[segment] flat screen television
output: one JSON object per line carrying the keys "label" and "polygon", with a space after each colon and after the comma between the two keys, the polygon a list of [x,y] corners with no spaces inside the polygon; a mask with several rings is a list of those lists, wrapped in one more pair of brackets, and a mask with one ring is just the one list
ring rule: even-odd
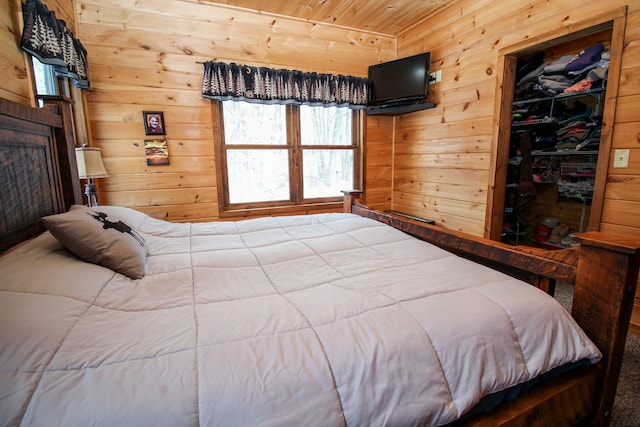
{"label": "flat screen television", "polygon": [[376,107],[415,103],[425,100],[428,91],[430,56],[429,52],[387,62],[370,66],[368,74],[370,84],[369,88],[368,105],[372,107]]}

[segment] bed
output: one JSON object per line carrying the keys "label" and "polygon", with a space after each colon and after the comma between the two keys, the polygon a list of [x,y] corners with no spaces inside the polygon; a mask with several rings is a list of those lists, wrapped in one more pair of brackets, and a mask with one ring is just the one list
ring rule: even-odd
{"label": "bed", "polygon": [[[270,217],[234,222],[170,223],[134,210],[115,206],[87,207],[64,201],[69,181],[59,178],[69,140],[60,142],[62,122],[54,110],[35,110],[0,101],[0,135],[4,189],[25,173],[25,150],[32,147],[47,168],[39,184],[46,190],[11,193],[12,210],[3,208],[0,290],[0,425],[363,425],[572,425],[582,421],[595,425],[608,424],[638,275],[639,243],[595,232],[582,234],[580,248],[548,253],[518,250],[501,244],[371,210],[353,202],[359,192],[346,192],[345,212],[302,216]],[[575,283],[572,316],[549,295],[557,280]]]}

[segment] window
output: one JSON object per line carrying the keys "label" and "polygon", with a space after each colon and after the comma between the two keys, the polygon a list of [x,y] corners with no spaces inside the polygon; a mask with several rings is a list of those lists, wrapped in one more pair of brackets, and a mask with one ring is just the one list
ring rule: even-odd
{"label": "window", "polygon": [[34,57],[31,56],[33,68],[36,87],[36,91],[38,95],[58,95],[57,80],[54,71],[53,66],[44,64]]}
{"label": "window", "polygon": [[31,63],[33,72],[35,87],[35,95],[40,108],[43,106],[43,101],[37,97],[52,95],[60,95],[69,96],[69,91],[67,79],[60,78],[56,75],[54,66],[40,62],[37,58],[31,56]]}
{"label": "window", "polygon": [[85,115],[84,114],[84,102],[81,90],[78,86],[69,84],[69,79],[59,74],[59,67],[42,63],[35,57],[30,55],[34,89],[36,103],[41,108],[48,103],[56,104],[63,99],[71,100],[71,102],[66,101],[70,107],[72,127],[74,134],[74,139],[79,146],[89,141]]}
{"label": "window", "polygon": [[257,104],[239,101],[224,101],[219,104],[221,108],[222,139],[218,150],[223,182],[220,195],[225,210],[247,209],[341,201],[341,190],[354,188],[360,181],[360,139],[359,125],[363,113],[340,107],[316,107],[300,105]]}

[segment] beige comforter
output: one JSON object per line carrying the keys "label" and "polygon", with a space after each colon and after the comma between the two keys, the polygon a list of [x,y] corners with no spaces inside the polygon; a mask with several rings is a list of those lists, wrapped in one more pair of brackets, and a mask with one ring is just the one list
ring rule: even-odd
{"label": "beige comforter", "polygon": [[375,221],[348,214],[331,214],[195,224],[166,223],[125,208],[99,207],[126,217],[145,239],[149,249],[145,278],[136,281],[102,267],[77,260],[48,233],[0,258],[0,425],[67,426],[334,426],[435,425],[453,421],[479,401],[482,396],[521,383],[562,364],[583,359],[596,361],[601,356],[561,306],[538,289],[460,258]]}

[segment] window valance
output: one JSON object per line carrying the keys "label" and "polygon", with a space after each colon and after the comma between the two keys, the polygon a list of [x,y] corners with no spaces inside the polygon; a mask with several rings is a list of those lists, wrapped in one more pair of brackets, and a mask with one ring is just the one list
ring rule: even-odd
{"label": "window valance", "polygon": [[204,63],[204,73],[202,93],[203,97],[219,100],[242,100],[252,102],[289,104],[287,103],[332,106],[343,106],[355,109],[366,109],[368,89],[367,79],[350,76],[314,73],[291,70],[275,69],[209,61]]}
{"label": "window valance", "polygon": [[24,20],[24,27],[21,39],[20,47],[35,57],[43,63],[54,66],[57,75],[72,79],[77,87],[85,89],[89,88],[87,68],[87,53],[81,43],[66,26],[65,22],[56,18],[55,13],[51,11],[39,0],[26,0],[23,10]]}

